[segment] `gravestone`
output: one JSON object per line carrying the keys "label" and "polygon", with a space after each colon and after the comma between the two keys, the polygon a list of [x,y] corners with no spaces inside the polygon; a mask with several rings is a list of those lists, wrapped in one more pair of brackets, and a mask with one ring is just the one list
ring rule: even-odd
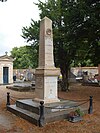
{"label": "gravestone", "polygon": [[40,33],[39,50],[39,65],[37,69],[36,70],[36,84],[35,91],[36,89],[37,98],[36,98],[33,100],[40,101],[44,101],[44,103],[48,103],[57,102],[59,101],[57,93],[57,81],[58,77],[60,74],[60,70],[54,66],[53,48],[53,37],[52,26],[52,22],[49,18],[45,17],[41,20],[40,25]]}

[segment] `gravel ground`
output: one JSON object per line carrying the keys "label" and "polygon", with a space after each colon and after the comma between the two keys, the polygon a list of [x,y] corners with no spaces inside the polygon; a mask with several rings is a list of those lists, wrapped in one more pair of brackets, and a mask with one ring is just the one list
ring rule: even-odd
{"label": "gravel ground", "polygon": [[19,98],[31,98],[35,97],[35,95],[34,91],[32,92],[20,92],[11,90],[6,88],[6,86],[0,86],[0,133],[100,133],[100,87],[85,86],[81,86],[81,84],[72,84],[70,87],[70,91],[68,92],[63,92],[59,91],[59,97],[64,99],[75,100],[80,100],[89,99],[89,96],[93,96],[93,114],[89,115],[89,114],[84,115],[82,121],[76,123],[72,123],[66,120],[59,121],[48,124],[41,128],[36,126],[21,118],[17,116],[6,110],[6,93],[9,91],[12,97],[13,95],[14,99],[12,99],[11,104],[12,104]]}

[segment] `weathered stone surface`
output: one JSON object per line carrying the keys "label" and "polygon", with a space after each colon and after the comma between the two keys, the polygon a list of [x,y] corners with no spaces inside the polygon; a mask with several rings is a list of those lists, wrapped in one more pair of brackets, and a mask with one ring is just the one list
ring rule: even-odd
{"label": "weathered stone surface", "polygon": [[[36,125],[39,125],[40,109],[40,103],[35,101],[32,101],[32,99],[26,99],[24,100],[18,100],[16,101],[16,105],[9,105],[8,104],[7,109],[10,111],[19,116],[20,116],[25,119],[31,122]],[[72,107],[76,105],[79,103],[67,100],[61,100],[60,102],[50,103],[44,104],[45,113],[44,116],[44,123],[48,123],[60,120],[67,119],[68,119],[68,118],[70,111],[75,111],[75,108]],[[82,120],[82,117],[76,117],[78,118],[74,117],[76,118],[71,118],[70,121],[72,122],[76,122]],[[83,112],[87,111],[84,108]]]}
{"label": "weathered stone surface", "polygon": [[[52,26],[52,22],[49,18],[45,17],[46,18],[43,18],[40,24],[40,33],[39,48],[39,67],[44,68],[49,67],[47,68],[51,67],[54,67],[54,63],[53,52],[53,39]],[[50,60],[50,62],[47,61]],[[48,54],[48,58],[47,56]]]}
{"label": "weathered stone surface", "polygon": [[33,100],[40,101],[44,101],[44,103],[49,103],[61,101],[58,99],[57,92],[57,80],[59,73],[60,75],[60,70],[56,68],[55,68],[54,64],[53,49],[53,37],[52,26],[52,22],[49,18],[45,17],[45,19],[44,17],[40,23],[40,33],[39,50],[39,65],[37,69],[36,70],[36,84],[35,89],[37,96],[38,97]]}

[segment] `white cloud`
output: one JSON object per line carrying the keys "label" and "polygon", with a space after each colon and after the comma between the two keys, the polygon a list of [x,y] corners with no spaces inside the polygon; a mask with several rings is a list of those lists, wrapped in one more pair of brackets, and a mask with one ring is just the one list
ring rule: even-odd
{"label": "white cloud", "polygon": [[[5,54],[5,50],[6,51],[10,52],[12,49],[12,48],[17,46],[17,47],[21,46],[26,45],[25,40],[20,36],[22,33],[22,28],[23,26],[27,26],[30,25],[31,19],[31,18],[35,20],[38,20],[39,18],[39,14],[38,7],[32,3],[34,2],[38,3],[38,0],[7,0],[7,2],[0,2],[0,55],[1,55]],[[41,0],[44,1],[46,0]]]}

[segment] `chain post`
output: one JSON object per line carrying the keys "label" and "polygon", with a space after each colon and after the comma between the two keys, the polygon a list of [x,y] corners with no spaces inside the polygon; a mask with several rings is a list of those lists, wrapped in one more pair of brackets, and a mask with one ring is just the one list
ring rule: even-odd
{"label": "chain post", "polygon": [[10,92],[7,92],[7,104],[5,105],[10,105]]}
{"label": "chain post", "polygon": [[39,127],[43,127],[44,125],[44,101],[40,101],[40,112],[39,123]]}
{"label": "chain post", "polygon": [[88,114],[92,114],[93,112],[93,96],[90,96],[89,102],[90,101],[89,105]]}

